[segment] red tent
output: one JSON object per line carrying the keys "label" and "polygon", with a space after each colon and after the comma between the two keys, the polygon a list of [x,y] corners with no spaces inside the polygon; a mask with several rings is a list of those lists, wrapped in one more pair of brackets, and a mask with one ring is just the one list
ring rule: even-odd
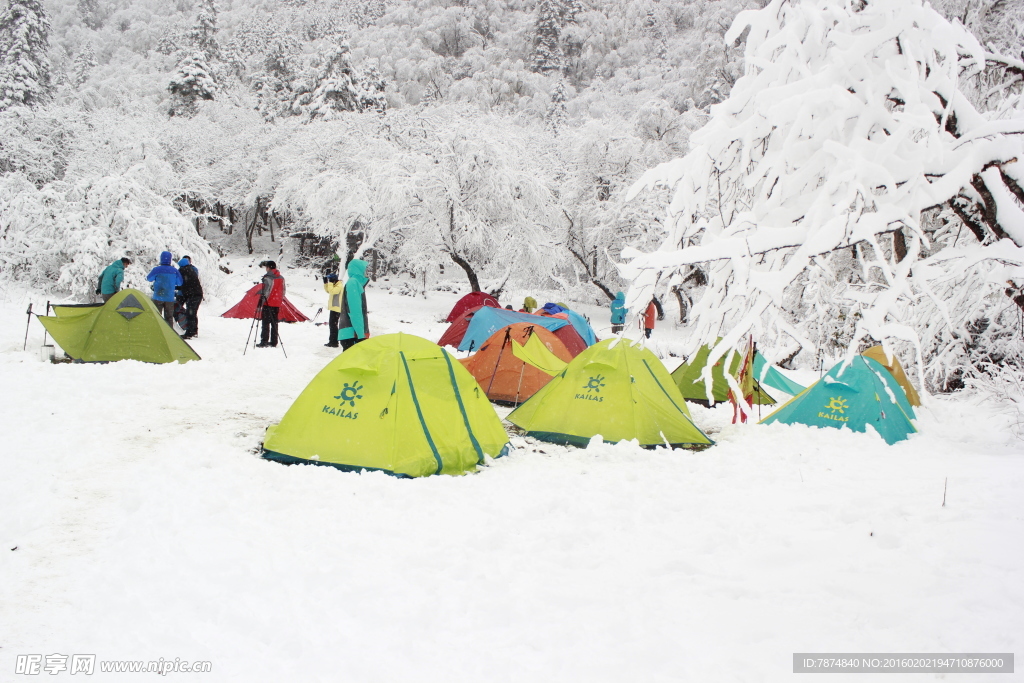
{"label": "red tent", "polygon": [[461,342],[465,334],[471,320],[474,314],[484,306],[478,305],[463,312],[461,316],[451,323],[449,327],[437,342],[439,346],[450,346],[457,348]]}
{"label": "red tent", "polygon": [[502,308],[496,298],[484,292],[476,291],[468,294],[463,297],[456,303],[447,317],[446,322],[452,323],[458,320],[463,313],[472,308],[484,306],[489,306],[497,308]]}
{"label": "red tent", "polygon": [[[255,318],[262,284],[256,284],[248,291],[240,302],[224,313],[220,317],[237,318]],[[300,322],[310,320],[290,302],[285,297],[279,310],[279,322]]]}
{"label": "red tent", "polygon": [[561,341],[572,356],[574,358],[587,348],[586,343],[572,325],[570,324],[556,330],[552,333]]}

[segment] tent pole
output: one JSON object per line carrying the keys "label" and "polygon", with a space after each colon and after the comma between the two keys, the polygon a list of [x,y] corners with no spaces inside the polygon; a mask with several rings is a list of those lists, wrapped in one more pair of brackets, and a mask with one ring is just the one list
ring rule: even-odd
{"label": "tent pole", "polygon": [[498,358],[497,360],[489,382],[488,387],[485,391],[485,394],[489,396],[493,382],[503,354],[505,346],[509,341],[510,337],[508,329],[506,327],[506,334],[501,347]]}
{"label": "tent pole", "polygon": [[[48,299],[47,304],[46,311],[46,315],[49,316],[51,305],[50,301]],[[44,334],[43,343],[44,347],[46,345],[47,337],[47,332],[44,326]]]}
{"label": "tent pole", "polygon": [[[525,371],[526,364],[524,360],[521,370],[519,381],[517,386],[516,399],[515,404],[517,408],[520,403],[518,400],[520,395],[522,381]],[[527,335],[524,344],[531,338],[534,333],[534,326],[530,325],[526,330]]]}

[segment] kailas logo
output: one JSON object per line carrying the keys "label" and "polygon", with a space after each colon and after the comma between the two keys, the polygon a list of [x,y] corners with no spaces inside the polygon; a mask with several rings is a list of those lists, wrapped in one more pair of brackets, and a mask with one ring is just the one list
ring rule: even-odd
{"label": "kailas logo", "polygon": [[573,397],[576,399],[603,402],[603,397],[593,395],[600,393],[600,390],[605,387],[603,376],[599,375],[595,377],[590,377],[587,384],[583,386],[587,393],[578,393]]}
{"label": "kailas logo", "polygon": [[837,413],[843,414],[848,405],[846,399],[839,397],[830,397],[829,402],[825,407],[826,409],[830,409],[833,414]]}
{"label": "kailas logo", "polygon": [[343,388],[338,395],[332,398],[341,402],[340,407],[334,407],[326,405],[322,406],[322,413],[349,419],[357,419],[360,413],[345,409],[346,405],[350,407],[355,407],[356,401],[363,398],[361,392],[364,387],[357,382],[353,382],[352,384],[344,383]]}
{"label": "kailas logo", "polygon": [[339,395],[333,398],[340,400],[342,404],[348,403],[350,407],[355,407],[355,401],[364,397],[359,393],[364,387],[357,382],[354,382],[350,385],[345,382],[343,388]]}
{"label": "kailas logo", "polygon": [[847,400],[841,397],[830,397],[828,403],[823,407],[831,413],[819,412],[818,417],[824,419],[842,422],[848,422],[849,418],[844,416],[844,412],[849,406]]}

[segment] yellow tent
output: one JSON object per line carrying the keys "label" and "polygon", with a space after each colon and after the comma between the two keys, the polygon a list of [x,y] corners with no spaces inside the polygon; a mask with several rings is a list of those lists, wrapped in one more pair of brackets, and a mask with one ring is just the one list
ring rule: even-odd
{"label": "yellow tent", "polygon": [[887,357],[881,345],[877,345],[862,352],[862,355],[874,360],[885,367],[903,389],[910,404],[916,407],[921,405],[919,394],[912,385],[895,355],[891,355],[891,360]]}

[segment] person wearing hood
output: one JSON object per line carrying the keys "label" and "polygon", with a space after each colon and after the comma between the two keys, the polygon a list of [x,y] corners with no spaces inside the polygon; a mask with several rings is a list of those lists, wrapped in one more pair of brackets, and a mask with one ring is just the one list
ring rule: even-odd
{"label": "person wearing hood", "polygon": [[537,308],[537,303],[536,299],[530,296],[524,297],[523,307],[520,312],[530,313],[532,314]]}
{"label": "person wearing hood", "polygon": [[184,314],[183,339],[190,339],[198,335],[198,309],[203,299],[203,291],[200,280],[198,270],[191,262],[190,256],[183,256],[178,262],[179,270],[183,283],[179,289],[182,299],[182,309]]}
{"label": "person wearing hood", "polygon": [[342,299],[342,306],[337,337],[342,347],[346,350],[369,336],[365,293],[364,289],[368,280],[365,275],[368,263],[359,259],[354,259],[348,263],[347,270],[348,278],[344,286],[344,291]]}
{"label": "person wearing hood", "polygon": [[126,266],[131,264],[131,259],[124,257],[106,267],[102,272],[99,278],[96,293],[101,296],[104,304],[116,293],[120,290],[123,281],[124,273]]}
{"label": "person wearing hood", "polygon": [[323,277],[323,282],[324,290],[328,293],[329,327],[329,342],[324,346],[335,348],[339,346],[338,335],[339,322],[342,311],[342,300],[344,289],[344,285],[340,282],[337,273],[331,273]]}
{"label": "person wearing hood", "polygon": [[276,261],[265,261],[259,264],[265,268],[266,273],[262,279],[263,285],[260,296],[261,322],[261,342],[256,346],[260,348],[271,347],[276,347],[278,343],[278,320],[279,308],[283,302],[285,295],[285,281],[276,267]]}
{"label": "person wearing hood", "polygon": [[183,284],[180,272],[172,264],[172,253],[164,250],[160,255],[160,265],[152,269],[147,276],[147,281],[152,282],[153,290],[152,299],[168,324],[173,328],[174,322],[175,290]]}
{"label": "person wearing hood", "polygon": [[653,300],[648,304],[641,322],[646,339],[650,338],[655,326],[655,323],[657,311]]}
{"label": "person wearing hood", "polygon": [[616,297],[610,304],[611,314],[612,334],[618,334],[623,330],[627,309],[625,305],[625,295],[622,291],[616,293]]}

